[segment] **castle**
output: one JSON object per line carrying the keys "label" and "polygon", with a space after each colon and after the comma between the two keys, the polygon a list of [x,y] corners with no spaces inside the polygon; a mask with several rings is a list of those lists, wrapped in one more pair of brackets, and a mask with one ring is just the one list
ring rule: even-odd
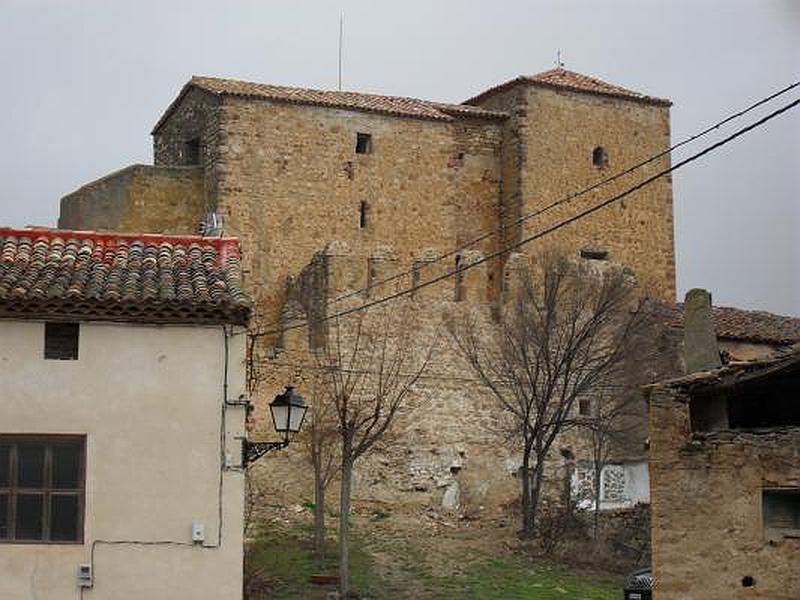
{"label": "castle", "polygon": [[[460,104],[347,92],[321,91],[202,77],[192,77],[153,128],[154,166],[134,165],[86,185],[62,199],[59,226],[66,229],[219,234],[241,238],[244,285],[254,302],[254,328],[269,330],[285,320],[303,291],[304,277],[320,256],[326,257],[325,289],[315,291],[325,301],[342,292],[361,290],[371,282],[409,269],[420,283],[527,238],[665,168],[669,163],[669,102],[559,68],[533,76],[519,77],[487,90]],[[514,467],[497,468],[509,459],[486,431],[487,400],[479,391],[454,382],[466,374],[451,356],[446,371],[437,373],[426,386],[435,400],[425,422],[401,421],[398,428],[409,443],[387,452],[380,476],[361,479],[386,483],[383,489],[417,491],[431,495],[457,478],[476,505],[486,500],[489,488],[515,494]],[[670,303],[675,299],[675,271],[671,179],[661,178],[621,201],[517,250],[535,255],[551,244],[576,257],[614,261],[632,269],[647,292]],[[504,254],[457,278],[448,278],[402,301],[415,309],[421,327],[434,328],[441,311],[468,302],[489,306],[500,301],[516,258]],[[303,343],[276,336],[263,342],[281,352],[265,352],[267,377],[254,400],[262,405],[287,383],[302,380]],[[662,155],[636,172],[550,209],[552,204],[656,155]],[[443,262],[436,259],[465,245],[470,247]],[[289,468],[277,458],[269,469]],[[411,283],[399,280],[392,289]]]}
{"label": "castle", "polygon": [[[214,214],[210,229],[221,224],[225,234],[241,238],[245,254],[245,272],[263,320],[274,321],[281,311],[286,277],[297,273],[330,241],[345,241],[365,257],[389,245],[402,267],[428,255],[443,254],[487,232],[498,232],[473,248],[486,254],[543,229],[630,185],[631,179],[622,179],[521,223],[519,218],[669,148],[669,101],[650,97],[563,69],[555,69],[535,76],[516,78],[456,105],[421,100],[346,92],[317,91],[202,77],[192,77],[153,128],[154,166],[131,166],[87,185],[61,200],[60,228],[182,233],[195,233],[208,214]],[[631,267],[652,294],[673,302],[675,290],[671,181],[665,177],[622,201],[547,238],[575,253],[588,248],[602,250],[611,260]],[[500,260],[488,270],[487,297],[495,299],[500,288]],[[666,155],[641,169],[647,176],[669,164]]]}

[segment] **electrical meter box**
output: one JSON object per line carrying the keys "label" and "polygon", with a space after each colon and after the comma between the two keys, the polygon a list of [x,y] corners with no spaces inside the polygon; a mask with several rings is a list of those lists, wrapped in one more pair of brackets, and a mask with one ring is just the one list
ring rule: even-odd
{"label": "electrical meter box", "polygon": [[92,568],[90,564],[80,564],[78,568],[78,572],[77,576],[78,580],[78,584],[80,588],[91,588],[93,585],[93,581]]}

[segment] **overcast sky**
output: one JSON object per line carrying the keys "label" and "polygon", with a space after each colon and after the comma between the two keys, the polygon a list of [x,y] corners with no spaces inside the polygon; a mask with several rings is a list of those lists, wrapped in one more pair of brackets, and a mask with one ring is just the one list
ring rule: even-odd
{"label": "overcast sky", "polygon": [[[335,90],[339,11],[345,14],[344,89],[458,102],[509,78],[552,68],[559,48],[566,67],[648,94],[671,98],[673,143],[800,78],[800,2],[791,0],[536,1],[420,0],[265,1],[160,1],[0,0],[0,131],[4,142],[0,150],[0,225],[55,225],[59,198],[88,181],[129,164],[153,162],[149,132],[165,107],[193,73]],[[674,174],[675,217],[679,294],[694,286],[711,289],[715,303],[800,315],[800,108]],[[800,96],[797,91],[782,98],[771,109]]]}

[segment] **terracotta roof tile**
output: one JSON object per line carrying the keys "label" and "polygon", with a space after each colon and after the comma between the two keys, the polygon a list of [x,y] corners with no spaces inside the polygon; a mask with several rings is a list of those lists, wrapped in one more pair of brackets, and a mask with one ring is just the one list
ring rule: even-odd
{"label": "terracotta roof tile", "polygon": [[233,238],[204,238],[197,236],[101,233],[65,230],[0,228],[0,318],[71,318],[77,320],[107,320],[157,322],[245,323],[249,314],[249,302],[242,289],[239,243]]}
{"label": "terracotta roof tile", "polygon": [[[712,314],[717,335],[721,338],[746,342],[763,343],[778,345],[790,345],[800,342],[800,318],[788,316],[777,315],[770,312],[746,310],[730,307],[714,306]],[[667,311],[667,324],[677,328],[683,328],[683,304],[679,303]]]}
{"label": "terracotta roof tile", "polygon": [[619,86],[608,83],[599,79],[561,68],[557,68],[530,76],[521,76],[491,88],[465,101],[465,104],[478,104],[488,96],[519,84],[525,84],[614,97],[632,100],[640,102],[670,106],[671,102],[665,99],[648,96]]}
{"label": "terracotta roof tile", "polygon": [[440,103],[420,99],[343,91],[328,91],[209,77],[194,76],[184,87],[178,97],[167,109],[153,129],[154,134],[166,120],[182,98],[190,88],[195,87],[216,95],[273,100],[275,101],[355,110],[400,116],[442,121],[451,121],[458,117],[470,117],[497,119],[507,118],[506,113],[469,106]]}

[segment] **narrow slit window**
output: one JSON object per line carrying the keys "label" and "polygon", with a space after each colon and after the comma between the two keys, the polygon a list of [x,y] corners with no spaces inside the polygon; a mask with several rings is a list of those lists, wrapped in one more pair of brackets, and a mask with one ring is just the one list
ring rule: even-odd
{"label": "narrow slit window", "polygon": [[45,323],[44,342],[44,358],[56,360],[77,360],[79,347],[79,323]]}
{"label": "narrow slit window", "polygon": [[367,222],[367,217],[368,205],[366,201],[361,201],[359,211],[359,227],[362,229],[366,228]]}
{"label": "narrow slit window", "polygon": [[371,134],[367,133],[358,132],[356,136],[356,154],[368,154],[372,152],[372,138]]}
{"label": "narrow slit window", "polygon": [[598,168],[603,168],[607,166],[608,162],[608,156],[607,152],[605,148],[601,146],[597,146],[593,151],[592,157],[593,165]]}

